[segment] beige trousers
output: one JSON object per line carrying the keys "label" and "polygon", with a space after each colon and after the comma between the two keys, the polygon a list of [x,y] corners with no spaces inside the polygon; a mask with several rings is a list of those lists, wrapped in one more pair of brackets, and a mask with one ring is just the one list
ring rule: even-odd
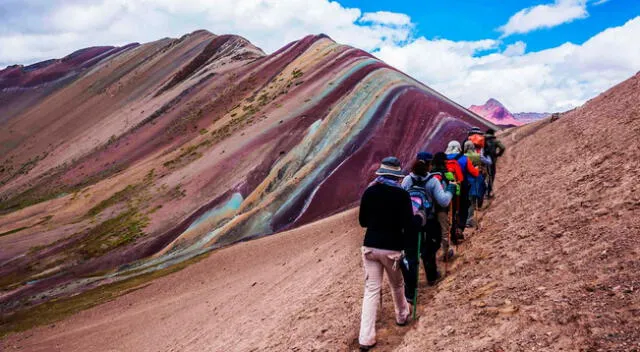
{"label": "beige trousers", "polygon": [[440,225],[442,238],[441,243],[442,254],[446,255],[450,246],[450,225],[451,227],[449,216],[449,211],[437,211],[436,213],[437,219]]}
{"label": "beige trousers", "polygon": [[365,287],[362,308],[359,342],[362,345],[372,345],[376,343],[376,336],[375,325],[378,307],[380,303],[381,288],[383,280],[383,272],[387,272],[387,275],[394,304],[397,323],[404,323],[409,318],[410,312],[409,306],[405,299],[404,290],[404,283],[402,273],[400,267],[402,254],[398,251],[386,250],[362,246],[362,254],[365,276]]}

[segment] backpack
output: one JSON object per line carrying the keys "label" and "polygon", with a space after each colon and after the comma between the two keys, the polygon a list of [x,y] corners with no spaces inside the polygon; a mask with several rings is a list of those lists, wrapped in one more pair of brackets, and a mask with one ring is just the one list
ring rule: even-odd
{"label": "backpack", "polygon": [[430,196],[427,194],[426,185],[428,182],[435,174],[429,174],[425,180],[420,180],[412,176],[412,186],[406,191],[409,193],[413,209],[414,215],[418,215],[421,219],[421,226],[425,226],[428,218],[432,215],[433,211],[433,202]]}
{"label": "backpack", "polygon": [[484,148],[485,146],[485,136],[481,134],[473,134],[468,137],[468,140],[472,142],[475,146],[477,148]]}
{"label": "backpack", "polygon": [[463,181],[464,177],[463,171],[458,162],[459,156],[455,158],[448,160],[445,161],[445,166],[447,169],[447,171],[452,173],[455,177],[455,182],[460,183]]}

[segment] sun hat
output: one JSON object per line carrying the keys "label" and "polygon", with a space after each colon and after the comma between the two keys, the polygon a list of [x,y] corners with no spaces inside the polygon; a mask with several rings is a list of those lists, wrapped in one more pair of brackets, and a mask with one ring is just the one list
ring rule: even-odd
{"label": "sun hat", "polygon": [[400,160],[394,156],[390,156],[383,159],[379,168],[376,172],[376,175],[381,176],[389,176],[394,177],[401,178],[405,176],[402,171],[401,166]]}
{"label": "sun hat", "polygon": [[467,140],[464,144],[464,152],[466,153],[470,152],[474,152],[476,148],[473,142],[469,140]]}
{"label": "sun hat", "polygon": [[470,135],[479,134],[483,134],[483,133],[479,127],[472,127],[468,132],[469,137]]}
{"label": "sun hat", "polygon": [[447,154],[456,154],[461,152],[461,146],[459,142],[457,141],[450,141],[445,152]]}

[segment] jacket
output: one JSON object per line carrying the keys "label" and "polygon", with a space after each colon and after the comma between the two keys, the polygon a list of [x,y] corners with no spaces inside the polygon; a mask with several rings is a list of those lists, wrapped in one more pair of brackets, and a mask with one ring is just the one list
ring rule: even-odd
{"label": "jacket", "polygon": [[359,219],[360,225],[366,229],[363,245],[368,247],[398,251],[403,250],[413,224],[413,211],[411,201],[408,192],[401,188],[387,185],[380,183],[375,183],[366,189],[362,197],[360,205]]}
{"label": "jacket", "polygon": [[476,177],[479,175],[479,169],[474,166],[469,158],[465,155],[459,156],[459,154],[447,154],[447,160],[455,160],[456,158],[459,165],[463,172],[465,179],[469,176]]}

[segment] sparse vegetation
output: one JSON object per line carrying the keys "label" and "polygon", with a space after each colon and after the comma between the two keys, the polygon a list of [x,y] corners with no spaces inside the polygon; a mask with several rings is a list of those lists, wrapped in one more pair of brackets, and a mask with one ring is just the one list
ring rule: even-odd
{"label": "sparse vegetation", "polygon": [[168,192],[170,199],[180,199],[186,196],[186,191],[183,189],[181,184],[178,184]]}
{"label": "sparse vegetation", "polygon": [[23,230],[30,228],[30,227],[26,226],[28,227],[22,227],[11,230],[1,233],[0,232],[0,237],[1,237],[15,233],[16,233]]}
{"label": "sparse vegetation", "polygon": [[294,69],[292,72],[292,77],[295,79],[299,78],[303,76],[303,72],[302,71],[298,69]]}
{"label": "sparse vegetation", "polygon": [[128,185],[122,190],[117,192],[107,199],[102,201],[88,211],[86,215],[89,216],[94,216],[113,205],[127,200],[133,196],[139,189],[141,185]]}
{"label": "sparse vegetation", "polygon": [[37,326],[50,324],[63,319],[82,310],[87,309],[112,300],[118,297],[145,287],[144,285],[154,279],[168,275],[181,270],[189,265],[195,263],[208,256],[208,254],[204,254],[164,269],[149,273],[140,275],[130,279],[98,287],[75,296],[59,299],[55,299],[45,303],[19,311],[13,314],[0,317],[0,339],[13,332],[18,332],[27,330]]}
{"label": "sparse vegetation", "polygon": [[98,257],[118,247],[131,243],[136,239],[144,235],[143,229],[147,226],[149,220],[147,216],[142,214],[135,208],[131,208],[115,217],[107,220],[90,229],[86,235],[75,246],[69,250],[71,256],[75,256],[79,255],[83,259],[88,259]]}
{"label": "sparse vegetation", "polygon": [[152,184],[155,176],[155,169],[151,169],[145,176],[141,183],[126,186],[125,188],[117,192],[110,197],[102,201],[88,211],[86,215],[90,217],[97,215],[106,209],[116,204],[126,201],[130,203],[133,198],[140,195],[142,191]]}

